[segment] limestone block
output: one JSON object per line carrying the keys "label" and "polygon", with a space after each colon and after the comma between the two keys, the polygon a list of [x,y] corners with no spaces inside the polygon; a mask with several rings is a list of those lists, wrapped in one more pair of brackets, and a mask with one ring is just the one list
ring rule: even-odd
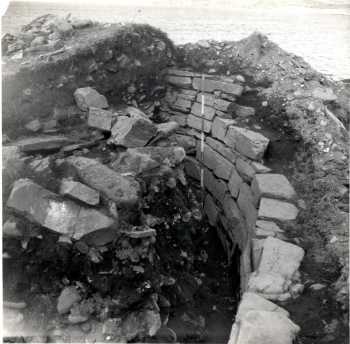
{"label": "limestone block", "polygon": [[226,112],[227,111],[229,106],[230,106],[231,102],[222,99],[217,98],[214,102],[214,108],[219,111],[224,112]]}
{"label": "limestone block", "polygon": [[206,188],[214,197],[216,199],[222,204],[224,204],[225,195],[228,190],[227,185],[224,181],[216,178],[215,177],[208,169],[204,169],[204,184]]}
{"label": "limestone block", "polygon": [[[233,120],[221,118],[219,117],[215,117],[212,127],[212,136],[224,142],[225,140],[227,130],[230,125],[234,124]],[[234,146],[230,145],[229,148],[234,149]]]}
{"label": "limestone block", "polygon": [[280,221],[284,221],[295,220],[298,214],[298,210],[295,205],[290,203],[278,200],[263,197],[261,199],[258,214],[258,218],[266,218],[275,219]]}
{"label": "limestone block", "polygon": [[106,98],[94,89],[90,87],[85,87],[83,88],[79,88],[74,92],[74,96],[77,106],[83,111],[87,111],[90,107],[94,107],[103,109],[108,107],[108,103]]}
{"label": "limestone block", "polygon": [[240,177],[235,168],[233,168],[232,171],[228,184],[228,188],[232,196],[232,197],[237,198],[239,193],[240,187],[243,182],[242,178]]}
{"label": "limestone block", "polygon": [[[204,163],[209,169],[213,170],[214,174],[219,178],[223,179],[228,180],[231,174],[231,172],[234,167],[235,166],[231,163],[221,155],[206,144],[204,144]],[[197,148],[197,153],[201,153],[200,152]]]}
{"label": "limestone block", "polygon": [[63,136],[56,136],[42,135],[40,136],[30,137],[13,142],[13,145],[18,147],[21,151],[27,153],[31,153],[39,151],[44,151],[57,150],[66,145],[70,142],[69,139]]}
{"label": "limestone block", "polygon": [[256,209],[254,204],[254,200],[250,187],[245,183],[241,183],[240,188],[239,194],[237,202],[238,206],[247,222],[249,230],[250,229],[255,229],[255,225],[257,218],[257,209]]}
{"label": "limestone block", "polygon": [[201,111],[201,104],[196,102],[192,105],[191,113],[198,117],[202,118],[202,117],[207,120],[212,121],[215,115],[215,109],[211,107],[207,106],[204,106],[204,113],[202,116]]}
{"label": "limestone block", "polygon": [[206,136],[206,142],[209,146],[222,155],[229,161],[232,163],[236,162],[237,154],[234,152],[223,143],[219,141],[212,138],[213,137],[208,136],[207,138]]}
{"label": "limestone block", "polygon": [[[217,90],[226,93],[237,96],[241,95],[243,91],[243,87],[241,85],[215,80],[206,79],[204,83],[204,87],[203,91],[211,93]],[[197,90],[202,90],[202,80],[199,78],[194,78],[193,81],[193,88]]]}
{"label": "limestone block", "polygon": [[[248,286],[248,291],[258,293],[269,299],[278,299],[279,296],[288,293],[288,290],[291,285],[291,281],[283,277],[281,274],[272,272],[260,272],[256,271],[250,275]],[[260,262],[262,258],[261,256]]]}
{"label": "limestone block", "polygon": [[255,170],[251,167],[250,163],[249,163],[244,160],[240,158],[239,157],[236,161],[236,167],[237,171],[243,179],[244,180],[248,182],[249,182],[254,178],[255,174]]}
{"label": "limestone block", "polygon": [[251,310],[241,317],[238,324],[236,322],[232,329],[229,341],[229,344],[292,344],[297,334],[301,329],[296,325],[287,317],[279,312],[274,312],[259,310]]}
{"label": "limestone block", "polygon": [[65,195],[71,196],[71,197],[81,201],[90,205],[96,205],[98,204],[100,200],[100,196],[99,192],[79,182],[71,180],[64,179],[61,183],[60,190],[60,194]]}
{"label": "limestone block", "polygon": [[296,196],[296,192],[288,180],[284,175],[280,174],[267,173],[265,174],[256,174],[253,180],[251,185],[255,200],[259,201],[261,197],[265,196],[268,197],[282,199],[288,199],[286,200],[292,199]]}
{"label": "limestone block", "polygon": [[215,96],[213,94],[207,93],[199,93],[197,96],[197,102],[201,104],[202,100],[202,94],[204,97],[204,102],[205,106],[213,107],[214,105],[215,100]]}
{"label": "limestone block", "polygon": [[170,103],[169,106],[171,108],[180,111],[184,113],[189,113],[191,109],[192,105],[192,104],[191,100],[178,96],[176,99],[177,100],[173,103]]}
{"label": "limestone block", "polygon": [[168,75],[166,79],[167,79],[167,82],[175,86],[179,87],[190,88],[192,84],[192,78],[187,76],[176,76]]}
{"label": "limestone block", "polygon": [[212,124],[210,121],[203,119],[200,118],[191,114],[187,116],[187,125],[190,127],[200,131],[202,130],[202,121],[204,122],[204,126],[203,130],[205,133],[209,133],[211,129]]}
{"label": "limestone block", "polygon": [[230,126],[227,131],[225,139],[225,143],[232,147],[240,153],[253,160],[258,160],[262,158],[269,143],[269,139],[261,134],[247,129],[234,126]]}
{"label": "limestone block", "polygon": [[293,276],[298,269],[303,258],[305,253],[301,247],[295,245],[276,238],[268,237],[265,241],[262,255],[261,260],[258,271],[264,273],[277,273],[281,275],[287,279],[292,279]]}
{"label": "limestone block", "polygon": [[144,146],[148,143],[150,139],[156,135],[157,131],[156,126],[152,123],[144,119],[138,118],[133,118],[124,116],[120,116],[116,124],[112,127],[111,134],[110,142],[119,145],[130,148],[136,147],[140,147]]}
{"label": "limestone block", "polygon": [[117,114],[113,114],[111,111],[107,111],[99,108],[91,107],[89,108],[88,119],[88,126],[90,127],[99,129],[105,131],[110,131],[118,115]]}
{"label": "limestone block", "polygon": [[131,176],[124,176],[114,171],[106,166],[95,160],[83,157],[72,156],[66,159],[66,163],[75,170],[82,181],[92,188],[99,191],[112,200],[119,206],[132,206],[137,204],[141,190],[139,183]]}

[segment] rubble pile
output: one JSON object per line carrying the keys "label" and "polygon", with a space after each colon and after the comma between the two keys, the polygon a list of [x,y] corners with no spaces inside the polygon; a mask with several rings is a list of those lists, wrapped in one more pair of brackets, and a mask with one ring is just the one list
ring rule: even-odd
{"label": "rubble pile", "polygon": [[[9,142],[4,148],[4,172],[9,175],[7,182],[8,194],[4,216],[4,228],[5,270],[9,269],[5,279],[5,298],[16,299],[21,295],[25,300],[24,309],[18,309],[15,302],[7,304],[5,327],[7,336],[24,337],[30,341],[56,341],[60,342],[111,341],[125,342],[150,338],[174,341],[180,338],[202,339],[206,336],[204,311],[196,308],[196,297],[213,294],[207,289],[212,282],[205,272],[208,259],[205,246],[197,247],[195,243],[206,239],[209,226],[204,220],[196,191],[190,187],[184,173],[183,162],[186,156],[184,148],[170,141],[164,146],[165,142],[177,127],[173,122],[155,123],[139,109],[127,106],[115,112],[110,108],[106,99],[94,89],[77,89],[74,93],[77,104],[85,113],[85,127],[78,126],[84,136],[96,136],[95,146],[90,149],[88,144],[76,142],[71,134],[74,126],[66,134],[44,135],[40,134]],[[10,264],[18,264],[17,268],[25,270],[13,286],[10,276],[14,274]],[[176,318],[189,327],[188,333],[180,333]],[[231,284],[224,266],[220,278],[222,283]],[[147,144],[159,139],[164,143],[162,147]],[[185,306],[184,310],[175,316],[176,308]],[[233,307],[234,298],[232,293],[230,303],[225,307]],[[91,122],[91,114],[99,119]],[[113,125],[107,125],[112,117]],[[48,307],[43,312],[40,307]]]}

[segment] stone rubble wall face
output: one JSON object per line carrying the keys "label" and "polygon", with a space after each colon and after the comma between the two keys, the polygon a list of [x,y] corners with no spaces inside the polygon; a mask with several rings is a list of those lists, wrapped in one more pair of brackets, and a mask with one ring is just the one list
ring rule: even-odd
{"label": "stone rubble wall face", "polygon": [[[204,210],[210,224],[218,227],[218,234],[228,255],[231,256],[236,245],[241,249],[241,291],[256,298],[275,300],[291,295],[289,289],[295,282],[291,276],[286,277],[277,273],[271,256],[267,238],[273,237],[277,259],[286,254],[283,240],[279,240],[275,222],[292,221],[296,219],[298,211],[295,191],[286,178],[279,174],[275,174],[263,164],[262,159],[269,143],[268,139],[256,131],[239,127],[229,112],[230,107],[243,91],[242,82],[235,81],[234,77],[230,78],[207,74],[203,85],[200,74],[182,70],[169,69],[166,78],[168,85],[166,95],[161,104],[161,110],[163,114],[180,125],[181,134],[196,140],[195,157],[186,157],[184,166],[187,175],[199,181],[202,167],[204,171],[204,185],[205,189]],[[291,343],[299,329],[284,313],[275,313],[278,307],[269,301],[275,308],[266,311],[265,306],[253,310],[256,314],[245,312],[244,316],[234,324],[229,344],[254,343],[262,343],[251,334],[252,328],[261,327],[259,331],[265,331],[271,343],[275,343],[272,330],[265,321],[274,318],[281,324],[282,341],[277,343]],[[298,254],[296,260],[292,262],[294,272],[298,270],[303,254],[303,249],[289,243],[287,249],[296,250]],[[281,288],[274,294],[269,292],[276,280],[280,282]],[[201,150],[201,130],[204,134],[203,161]],[[268,267],[260,274],[259,269],[261,260]],[[261,318],[264,325],[254,323],[254,316]],[[204,95],[204,115],[202,116],[202,97]],[[265,228],[256,227],[258,222],[264,224]],[[267,191],[263,181],[267,181]],[[223,228],[225,232],[221,232],[219,228]]]}

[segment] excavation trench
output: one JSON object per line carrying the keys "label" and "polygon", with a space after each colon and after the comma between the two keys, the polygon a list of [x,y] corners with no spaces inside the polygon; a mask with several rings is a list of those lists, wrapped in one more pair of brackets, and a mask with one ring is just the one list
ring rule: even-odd
{"label": "excavation trench", "polygon": [[[328,287],[337,280],[337,300],[346,308],[346,263],[339,259],[344,248],[340,239],[332,256],[323,252],[329,233],[345,236],[343,212],[349,208],[343,190],[349,186],[344,178],[346,157],[345,136],[338,118],[347,123],[344,89],[326,79],[300,59],[283,51],[259,33],[238,42],[207,42],[174,47],[164,33],[146,25],[103,25],[47,16],[36,19],[16,36],[4,36],[3,43],[5,57],[3,106],[4,292],[7,341],[91,342],[116,341],[238,343],[252,335],[252,342],[262,344],[254,337],[262,332],[270,344],[281,335],[287,344],[296,339],[305,344],[326,338],[328,343],[340,343],[348,337],[340,309],[330,288],[312,289],[317,282]],[[34,34],[44,38],[43,45],[30,45]],[[58,34],[59,42],[52,42],[48,32]],[[199,186],[202,172],[204,187]],[[329,232],[321,232],[325,223]],[[268,332],[270,322],[276,327]],[[200,139],[204,133],[203,151]]]}

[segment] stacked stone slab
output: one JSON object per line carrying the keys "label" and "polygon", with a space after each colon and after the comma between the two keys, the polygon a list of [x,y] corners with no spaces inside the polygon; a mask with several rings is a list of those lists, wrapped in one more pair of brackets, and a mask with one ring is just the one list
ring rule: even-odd
{"label": "stacked stone slab", "polygon": [[[285,176],[274,172],[263,164],[263,158],[269,143],[269,139],[257,131],[237,126],[237,121],[233,119],[231,113],[239,115],[242,109],[235,101],[243,92],[242,77],[230,78],[210,75],[206,75],[204,85],[200,75],[189,71],[170,69],[167,78],[169,86],[162,104],[163,113],[181,126],[181,134],[197,141],[195,157],[186,157],[184,165],[187,175],[200,181],[201,169],[204,169],[204,184],[206,192],[204,203],[204,211],[211,225],[217,227],[219,236],[230,259],[237,244],[241,250],[241,289],[244,294],[231,335],[230,344],[257,343],[292,343],[299,329],[289,318],[288,313],[268,300],[286,300],[299,294],[303,287],[300,280],[299,266],[304,255],[303,249],[286,241],[286,236],[283,230],[284,224],[296,220],[298,213],[295,190]],[[244,108],[242,117],[254,116],[255,109]],[[205,139],[202,156],[200,142],[201,131]],[[202,117],[202,95],[205,98]],[[280,334],[275,336],[276,325]],[[225,229],[223,234],[219,228]]]}

